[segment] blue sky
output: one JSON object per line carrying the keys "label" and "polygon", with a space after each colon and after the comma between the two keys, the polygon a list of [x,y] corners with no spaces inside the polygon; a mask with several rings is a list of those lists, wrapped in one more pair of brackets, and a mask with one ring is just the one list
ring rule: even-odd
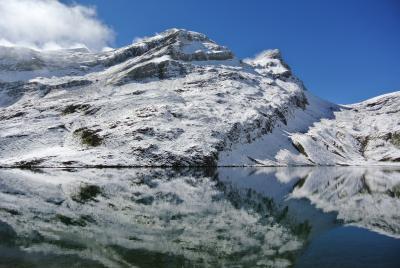
{"label": "blue sky", "polygon": [[130,44],[135,37],[148,36],[166,29],[175,27],[188,29],[204,33],[217,42],[227,46],[240,58],[249,57],[267,48],[279,48],[297,76],[304,81],[309,90],[326,99],[340,103],[351,103],[391,91],[400,90],[400,0],[338,0],[334,1],[314,0],[297,0],[263,1],[249,0],[245,1],[213,0],[196,1],[192,0],[149,0],[143,1],[121,0],[73,0],[64,0],[65,3],[76,3],[96,6],[99,18],[116,32],[115,47]]}

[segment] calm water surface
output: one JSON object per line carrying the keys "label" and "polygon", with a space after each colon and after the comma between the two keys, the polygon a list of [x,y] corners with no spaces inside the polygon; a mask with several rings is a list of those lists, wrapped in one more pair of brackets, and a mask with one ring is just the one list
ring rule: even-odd
{"label": "calm water surface", "polygon": [[316,168],[302,167],[293,168],[154,169],[54,169],[32,170],[0,169],[0,267],[216,267],[400,267],[400,168]]}

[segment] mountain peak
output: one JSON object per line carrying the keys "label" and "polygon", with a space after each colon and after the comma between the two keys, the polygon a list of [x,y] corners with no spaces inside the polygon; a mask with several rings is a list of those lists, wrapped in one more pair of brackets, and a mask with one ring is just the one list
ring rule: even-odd
{"label": "mountain peak", "polygon": [[161,41],[167,39],[171,39],[171,38],[177,41],[193,42],[194,41],[206,41],[210,42],[215,43],[215,42],[209,39],[205,34],[197,32],[184,29],[175,28],[171,28],[164,31],[160,33],[156,33],[155,35],[147,37],[142,38],[138,38],[138,41],[133,44],[137,44],[150,42],[159,41]]}
{"label": "mountain peak", "polygon": [[168,29],[161,33],[161,35],[167,36],[170,35],[176,35],[179,37],[177,38],[185,39],[191,41],[196,41],[194,40],[203,41],[211,41],[205,34],[197,32],[184,29],[172,28],[170,29]]}
{"label": "mountain peak", "polygon": [[292,75],[290,68],[284,61],[282,58],[281,53],[279,49],[272,49],[268,50],[265,50],[258,54],[253,58],[248,58],[243,61],[252,66],[261,74],[267,74],[272,75],[276,77],[288,77]]}
{"label": "mountain peak", "polygon": [[226,47],[218,44],[209,38],[204,34],[184,29],[171,28],[154,36],[141,39],[128,48],[140,47],[143,51],[154,50],[162,50],[162,53],[170,55],[174,60],[192,61],[215,60],[225,60],[232,59],[235,55]]}
{"label": "mountain peak", "polygon": [[267,60],[274,59],[280,59],[282,58],[281,53],[279,49],[267,49],[269,50],[265,50],[255,56],[254,61],[260,64],[261,65],[265,64],[266,59]]}

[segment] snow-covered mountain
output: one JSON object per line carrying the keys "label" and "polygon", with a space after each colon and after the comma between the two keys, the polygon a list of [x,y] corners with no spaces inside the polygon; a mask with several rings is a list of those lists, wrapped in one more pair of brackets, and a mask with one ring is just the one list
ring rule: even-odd
{"label": "snow-covered mountain", "polygon": [[185,30],[173,29],[123,48],[101,53],[92,53],[83,49],[40,52],[24,48],[0,47],[0,166],[20,166],[24,167],[43,166],[195,166],[292,165],[334,165],[391,164],[400,160],[400,128],[399,115],[400,93],[394,93],[349,106],[340,106],[322,100],[312,95],[294,75],[277,50],[265,51],[253,59],[240,60],[226,47],[219,45],[202,34]]}

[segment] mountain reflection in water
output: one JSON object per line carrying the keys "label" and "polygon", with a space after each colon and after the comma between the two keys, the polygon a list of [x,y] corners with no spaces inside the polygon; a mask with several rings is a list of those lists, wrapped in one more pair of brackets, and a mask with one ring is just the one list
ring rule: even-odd
{"label": "mountain reflection in water", "polygon": [[7,169],[0,170],[0,267],[216,267],[286,267],[295,265],[311,243],[331,230],[345,224],[356,226],[393,238],[400,238],[400,171],[394,168],[306,167],[291,168],[259,168],[181,169],[50,169],[33,170]]}

